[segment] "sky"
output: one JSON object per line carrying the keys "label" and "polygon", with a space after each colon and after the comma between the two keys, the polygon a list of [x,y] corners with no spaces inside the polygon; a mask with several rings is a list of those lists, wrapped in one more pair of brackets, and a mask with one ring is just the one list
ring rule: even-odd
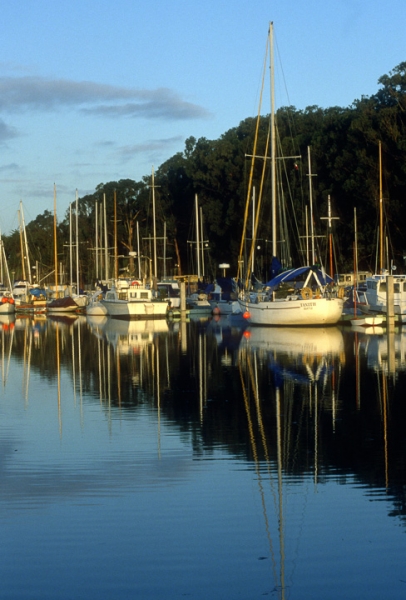
{"label": "sky", "polygon": [[156,0],[74,0],[64,3],[53,0],[0,0],[0,231],[5,234],[19,227],[18,212],[21,201],[26,224],[45,211],[54,209],[54,183],[57,191],[57,216],[62,219],[78,191],[79,197],[93,192],[98,184],[127,178],[139,180],[175,154],[183,151],[187,137],[216,139],[246,118],[257,114],[269,21],[274,23],[275,54],[276,106],[292,105],[299,109],[315,105],[322,107],[349,106],[357,99],[374,94],[379,88],[378,79],[406,60],[406,1],[396,0],[386,3],[375,0]]}

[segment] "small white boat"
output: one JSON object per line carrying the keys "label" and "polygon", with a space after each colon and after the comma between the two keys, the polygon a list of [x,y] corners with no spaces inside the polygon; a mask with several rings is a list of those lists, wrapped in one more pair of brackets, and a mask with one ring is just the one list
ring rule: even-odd
{"label": "small white boat", "polygon": [[355,317],[351,320],[352,327],[371,327],[380,326],[384,320],[382,315],[367,315],[363,316]]}
{"label": "small white boat", "polygon": [[107,316],[107,308],[102,302],[104,295],[99,289],[91,296],[86,307],[86,315],[93,316]]}
{"label": "small white boat", "polygon": [[140,282],[136,280],[130,283],[125,280],[115,284],[111,289],[107,291],[101,302],[106,309],[108,315],[115,318],[128,319],[157,319],[166,318],[168,309],[168,304],[167,300],[162,300],[155,297],[152,290],[146,287]]}

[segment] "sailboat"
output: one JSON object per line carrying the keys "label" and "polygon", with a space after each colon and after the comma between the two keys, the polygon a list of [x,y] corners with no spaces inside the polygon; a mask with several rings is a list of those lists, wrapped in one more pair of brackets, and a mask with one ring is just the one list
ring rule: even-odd
{"label": "sailboat", "polygon": [[54,218],[53,222],[54,234],[54,262],[55,288],[54,295],[48,299],[46,306],[47,312],[54,313],[76,312],[79,308],[78,304],[74,301],[72,297],[68,295],[61,297],[60,294],[60,286],[58,283],[58,262],[57,258],[58,254],[57,249],[57,228],[56,205],[56,187],[54,184]]}
{"label": "sailboat", "polygon": [[387,288],[388,282],[387,277],[391,275],[391,279],[393,287],[391,291],[393,295],[393,305],[395,314],[399,316],[401,322],[406,324],[406,275],[399,275],[393,274],[393,266],[390,271],[385,265],[384,256],[383,213],[382,174],[382,155],[381,142],[379,142],[379,214],[380,218],[379,233],[379,272],[366,279],[366,284],[367,288],[365,294],[367,305],[366,307],[360,307],[362,311],[369,313],[387,313],[388,305],[388,299]]}
{"label": "sailboat", "polygon": [[358,292],[357,294],[358,278],[358,255],[357,232],[357,227],[356,210],[354,207],[354,278],[354,287],[353,291],[354,305],[354,315],[351,321],[352,327],[373,327],[381,325],[383,321],[383,315],[369,315],[365,314],[362,316],[357,315],[357,300]]}
{"label": "sailboat", "polygon": [[0,315],[7,315],[15,313],[15,300],[12,293],[11,288],[11,284],[8,267],[3,242],[0,237],[0,256],[1,270],[2,280],[5,276],[7,283],[7,285],[2,284],[0,287]]}
{"label": "sailboat", "polygon": [[[334,289],[333,280],[325,274],[324,270],[309,266],[290,270],[276,276],[258,291],[250,289],[248,275],[245,279],[244,289],[239,296],[239,303],[241,311],[249,323],[255,325],[283,326],[318,325],[337,324],[342,314],[344,301]],[[274,91],[273,38],[273,24],[271,22],[268,35],[270,54],[271,90],[270,154],[272,189],[272,256],[276,259],[277,253],[276,208],[277,203],[276,192],[276,139]],[[259,205],[257,214],[251,251],[252,256],[257,232]],[[239,267],[243,262],[242,258],[245,236],[243,235],[238,263]],[[254,159],[256,155],[256,136],[251,166],[250,183],[252,183],[252,178]],[[252,191],[249,188],[247,199]],[[246,216],[249,209],[246,207]]]}
{"label": "sailboat", "polygon": [[[168,301],[158,297],[152,287],[152,281],[149,287],[139,280],[135,280],[119,279],[118,274],[117,249],[117,229],[116,206],[116,195],[114,195],[114,237],[115,273],[114,284],[111,289],[107,290],[104,297],[100,300],[100,304],[104,306],[109,316],[121,319],[161,319],[166,318],[168,310]],[[151,281],[153,278],[150,272]]]}

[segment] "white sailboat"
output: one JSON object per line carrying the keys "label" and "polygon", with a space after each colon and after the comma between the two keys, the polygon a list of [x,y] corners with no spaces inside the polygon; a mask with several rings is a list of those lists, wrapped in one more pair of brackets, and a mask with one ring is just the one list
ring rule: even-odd
{"label": "white sailboat", "polygon": [[157,296],[151,285],[148,286],[139,280],[118,279],[117,243],[116,195],[114,193],[114,236],[115,276],[113,285],[111,289],[107,290],[104,297],[100,302],[105,308],[109,316],[122,319],[160,319],[167,317],[168,307],[168,303],[167,299],[162,299]]}
{"label": "white sailboat", "polygon": [[[239,298],[240,309],[250,324],[276,326],[320,325],[337,324],[342,314],[344,300],[336,294],[329,278],[323,272],[312,267],[305,267],[302,269],[292,269],[273,279],[258,292],[249,289],[247,276],[245,282],[245,290],[240,293]],[[271,22],[269,30],[270,65],[271,79],[271,118],[270,129],[272,196],[272,253],[275,258],[277,254],[276,206],[276,142],[274,96],[273,33],[273,25]],[[252,181],[253,164],[256,153],[256,141],[255,141],[251,167],[250,184]],[[259,205],[258,207],[253,239],[257,234]],[[242,263],[243,244],[242,240],[239,261],[239,270]],[[285,293],[281,293],[285,286],[288,281],[292,282]],[[250,249],[252,255],[255,242],[254,238]],[[314,246],[313,248],[313,265],[314,263]],[[249,198],[251,190],[247,191]],[[246,215],[249,213],[246,207]],[[312,234],[312,246],[314,238]]]}

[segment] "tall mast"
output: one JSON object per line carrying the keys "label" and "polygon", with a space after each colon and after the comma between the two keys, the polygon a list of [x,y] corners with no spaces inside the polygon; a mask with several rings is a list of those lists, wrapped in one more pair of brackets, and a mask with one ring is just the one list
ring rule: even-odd
{"label": "tall mast", "polygon": [[79,239],[78,218],[78,191],[76,188],[76,215],[75,213],[76,219],[76,265],[77,287],[76,292],[79,296],[80,290],[80,282],[79,261]]}
{"label": "tall mast", "polygon": [[272,252],[273,256],[277,257],[277,239],[276,216],[276,146],[275,123],[275,108],[274,85],[274,59],[273,36],[273,22],[271,22],[269,29],[270,59],[270,71],[271,93],[271,164],[272,198]]}
{"label": "tall mast", "polygon": [[116,190],[114,190],[114,275],[116,282],[118,279],[118,262],[117,241],[117,209]]}
{"label": "tall mast", "polygon": [[28,280],[30,284],[32,283],[31,278],[31,271],[29,255],[27,238],[26,231],[24,216],[22,201],[20,201],[20,210],[22,226],[23,234],[24,238],[25,254],[25,258],[27,263],[28,279]]}
{"label": "tall mast", "polygon": [[99,250],[98,245],[98,202],[96,199],[95,206],[95,270],[96,280],[100,279],[99,278],[98,269],[98,254]]}
{"label": "tall mast", "polygon": [[18,211],[19,225],[20,249],[21,256],[22,272],[22,278],[24,281],[26,280],[25,267],[24,251],[23,242],[22,227],[21,216],[20,211]]}
{"label": "tall mast", "polygon": [[204,243],[203,222],[203,218],[202,207],[200,207],[200,228],[201,248],[201,262],[202,267],[201,269],[202,275],[204,278],[205,274],[205,270],[204,249]]}
{"label": "tall mast", "polygon": [[54,261],[55,283],[55,297],[57,298],[59,297],[58,288],[58,265],[57,260],[58,262],[57,247],[57,226],[56,203],[56,186],[54,183],[54,224],[53,228],[54,238]]}
{"label": "tall mast", "polygon": [[196,253],[197,259],[197,275],[200,280],[201,273],[200,268],[200,250],[199,219],[198,198],[198,194],[195,194],[195,209],[196,231],[196,249],[197,249]]}
{"label": "tall mast", "polygon": [[155,200],[155,196],[154,173],[154,169],[152,166],[152,189],[153,211],[153,241],[154,263],[154,269],[153,278],[157,278],[157,249],[156,226],[156,221]]}
{"label": "tall mast", "polygon": [[383,208],[382,185],[382,162],[381,141],[379,141],[379,214],[380,222],[379,233],[380,239],[379,246],[380,268],[380,273],[384,272],[383,271],[384,265],[384,245],[383,238],[384,234],[383,229]]}
{"label": "tall mast", "polygon": [[70,203],[69,206],[69,262],[70,270],[69,275],[69,279],[71,290],[71,294],[72,292],[73,278],[73,233],[72,210],[72,203]]}
{"label": "tall mast", "polygon": [[109,278],[109,267],[108,246],[107,224],[106,205],[106,196],[104,192],[103,196],[103,200],[104,222],[104,228],[105,250],[105,276],[107,282]]}
{"label": "tall mast", "polygon": [[310,146],[308,146],[308,158],[309,180],[309,192],[310,214],[310,224],[311,240],[312,262],[313,266],[315,263],[315,255],[314,232],[313,208],[312,191],[312,178],[311,163]]}
{"label": "tall mast", "polygon": [[333,217],[331,210],[331,199],[329,194],[328,196],[328,213],[327,217],[322,217],[320,218],[328,221],[328,231],[329,253],[330,275],[333,278],[333,254],[332,233],[332,219],[338,219],[338,217]]}

